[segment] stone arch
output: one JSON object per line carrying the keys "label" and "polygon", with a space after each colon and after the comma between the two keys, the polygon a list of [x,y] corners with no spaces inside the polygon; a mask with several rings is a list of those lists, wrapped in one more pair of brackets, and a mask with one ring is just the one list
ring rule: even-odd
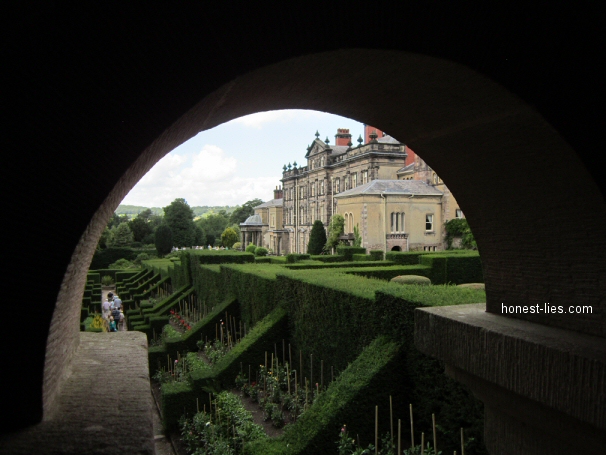
{"label": "stone arch", "polygon": [[[411,146],[446,180],[465,212],[482,253],[486,282],[488,311],[497,311],[501,301],[533,302],[548,295],[573,298],[578,291],[573,283],[565,285],[568,275],[561,268],[558,258],[545,253],[553,250],[553,242],[547,240],[546,231],[552,236],[577,227],[578,213],[585,213],[585,225],[604,226],[604,211],[589,209],[604,206],[599,190],[570,146],[530,107],[498,85],[468,68],[448,61],[404,52],[349,50],[310,55],[271,65],[235,79],[203,99],[162,135],[138,157],[93,217],[75,252],[64,283],[83,285],[83,271],[76,265],[87,263],[93,252],[92,248],[110,215],[133,185],[163,156],[175,146],[204,129],[253,112],[292,107],[329,111],[381,127]],[[507,270],[507,279],[503,278],[503,254],[507,255],[511,248],[523,250],[533,260],[525,263],[533,270],[550,270],[559,284],[533,281],[517,267],[524,257],[515,257],[516,266]],[[341,67],[334,62],[355,60],[374,70],[365,80],[343,77]],[[597,279],[603,266],[591,260],[595,246],[605,242],[596,235],[586,253],[587,265],[579,265],[579,273]],[[71,304],[56,309],[55,321],[68,317],[75,318],[78,311],[76,293],[68,299]],[[362,96],[369,87],[374,92],[391,92],[391,100],[380,104]],[[561,201],[558,214],[549,213],[537,218],[536,208],[557,199]],[[514,163],[501,150],[516,148],[526,158]],[[575,321],[554,316],[553,325],[571,326]],[[550,155],[549,171],[536,170],[546,155]],[[308,86],[293,93],[292,86],[297,80],[306,80]],[[64,343],[65,335],[49,338],[49,354],[55,342]],[[449,160],[448,150],[461,149],[458,161]],[[477,172],[470,176],[466,168],[467,162],[477,162]],[[482,158],[486,153],[494,156],[489,166],[481,166]],[[407,99],[409,107],[404,113],[398,111],[401,99]],[[492,211],[495,205],[502,209],[489,219],[480,215]],[[326,76],[333,72],[340,75],[339,85]],[[523,236],[513,238],[509,233],[514,229],[525,232]],[[47,375],[52,371],[53,356],[48,355]],[[568,182],[576,181],[577,191],[570,194]],[[497,130],[512,133],[494,139]],[[522,293],[514,291],[513,282],[526,290]],[[577,324],[584,325],[583,317],[578,317]],[[507,193],[501,191],[504,184],[510,189]],[[465,110],[455,109],[463,103]],[[322,92],[323,97],[311,96]],[[483,188],[479,195],[475,188]],[[256,96],[262,90],[264,97]]]}
{"label": "stone arch", "polygon": [[[548,318],[521,316],[531,320],[604,337],[606,330],[603,296],[605,292],[604,232],[606,227],[603,195],[575,152],[575,148],[588,163],[592,142],[598,143],[587,114],[577,113],[572,120],[565,104],[576,92],[565,85],[592,85],[593,80],[557,78],[537,62],[532,76],[545,78],[553,84],[519,82],[514,73],[505,71],[488,56],[500,51],[488,48],[465,55],[447,40],[428,49],[412,40],[405,45],[394,40],[390,47],[423,52],[445,58],[429,57],[412,52],[353,49],[366,43],[322,35],[327,46],[311,45],[295,50],[257,46],[267,52],[248,55],[234,44],[229,50],[232,67],[216,65],[216,78],[202,84],[199,69],[191,64],[175,72],[175,65],[162,63],[169,70],[161,75],[191,75],[191,79],[142,85],[154,77],[149,68],[114,53],[105,66],[84,57],[66,69],[84,68],[63,82],[45,70],[44,96],[35,105],[36,71],[25,72],[28,88],[6,102],[13,113],[26,114],[12,146],[18,151],[24,140],[61,144],[62,153],[41,157],[34,170],[12,162],[7,168],[5,184],[18,183],[29,170],[33,180],[28,191],[42,193],[46,203],[62,214],[47,217],[54,241],[42,263],[46,274],[31,292],[32,298],[46,306],[35,313],[25,309],[33,335],[28,343],[31,365],[24,365],[21,378],[11,379],[6,393],[19,393],[23,398],[21,409],[6,413],[17,426],[40,420],[43,405],[46,415],[52,414],[53,403],[77,346],[77,310],[82,293],[84,276],[98,238],[111,213],[136,182],[166,153],[198,132],[250,112],[293,107],[329,111],[378,126],[417,150],[454,191],[475,233],[483,258],[489,312],[497,312],[500,301],[532,302],[545,299],[578,300],[594,305],[597,311],[592,317]],[[63,94],[70,83],[80,78],[100,92],[108,105],[135,106],[132,116],[118,111],[94,112],[96,104],[86,97],[86,107],[71,99],[63,105],[51,93]],[[23,230],[11,251],[24,257],[17,264],[25,270],[37,257],[40,244],[29,238],[44,233],[22,221]],[[511,23],[496,16],[479,30],[497,38]],[[98,66],[100,77],[117,74],[118,84],[98,87],[89,80]],[[10,275],[12,286],[24,288],[28,280],[15,273]],[[469,68],[480,68],[513,90],[508,90]],[[154,62],[153,46],[145,46],[145,62]],[[78,122],[83,113],[98,115],[91,122]],[[64,215],[76,206],[80,209],[64,224]],[[6,339],[20,335],[17,329],[7,328]],[[54,49],[63,49],[61,38],[53,37]],[[417,26],[425,27],[432,20],[423,15]],[[43,108],[37,121],[29,120],[37,108]],[[350,71],[341,62],[356,62],[355,69]],[[97,180],[88,165],[107,178]],[[181,51],[193,60],[195,52],[188,48]],[[53,171],[66,173],[70,178],[57,178]],[[373,42],[369,47],[385,48],[385,43]],[[594,176],[602,175],[598,167],[590,166]],[[447,159],[457,149],[459,161]],[[166,41],[164,48],[169,49],[176,42]],[[66,63],[58,58],[55,69]],[[535,86],[545,91],[535,96]],[[103,162],[112,159],[112,169]],[[387,35],[368,33],[368,37]]]}
{"label": "stone arch", "polygon": [[395,246],[391,248],[391,251],[401,251],[401,247],[399,246]]}

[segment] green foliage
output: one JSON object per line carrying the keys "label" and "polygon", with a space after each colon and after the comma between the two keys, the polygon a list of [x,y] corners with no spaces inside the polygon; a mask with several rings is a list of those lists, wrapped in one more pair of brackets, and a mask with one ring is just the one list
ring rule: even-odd
{"label": "green foliage", "polygon": [[221,235],[230,224],[229,217],[225,210],[222,210],[217,213],[207,213],[195,222],[204,232],[206,236],[205,243],[214,246],[215,241],[221,238]]}
{"label": "green foliage", "polygon": [[130,261],[126,259],[120,259],[115,262],[109,265],[111,266],[108,266],[112,269],[117,269],[122,270],[136,268],[139,267]]}
{"label": "green foliage", "polygon": [[366,248],[351,246],[343,245],[339,245],[337,248],[337,254],[340,255],[345,256],[346,260],[351,261],[353,260],[353,255],[356,254],[366,254]]}
{"label": "green foliage", "polygon": [[168,206],[164,208],[164,221],[171,229],[173,239],[173,246],[180,247],[191,247],[194,243],[196,232],[195,225],[193,220],[194,214],[191,208],[183,198],[177,198]]}
{"label": "green foliage", "polygon": [[215,396],[209,412],[198,412],[190,419],[185,417],[180,420],[180,424],[182,439],[188,449],[188,453],[225,455],[237,453],[241,453],[243,445],[249,442],[268,439],[262,427],[254,423],[251,412],[245,409],[239,397],[229,392],[222,392]]}
{"label": "green foliage", "polygon": [[225,229],[221,235],[221,238],[223,246],[230,248],[232,248],[234,244],[238,241],[238,236],[236,232],[231,228],[229,228],[229,227]]}
{"label": "green foliage", "polygon": [[365,254],[354,254],[352,256],[352,260],[355,262],[374,261],[373,260],[372,256]]}
{"label": "green foliage", "polygon": [[248,253],[252,253],[254,254],[257,247],[257,246],[251,243],[246,247],[245,251]]}
{"label": "green foliage", "polygon": [[419,285],[430,285],[431,283],[430,279],[424,276],[416,275],[401,275],[393,278],[389,281],[391,282],[404,285],[416,284]]}
{"label": "green foliage", "polygon": [[133,242],[133,234],[130,228],[128,223],[120,223],[118,226],[111,229],[111,235],[110,240],[108,246],[113,247],[125,247],[129,245]]}
{"label": "green foliage", "polygon": [[354,228],[354,237],[353,246],[356,247],[361,247],[362,243],[362,238],[359,232],[359,228],[357,224]]}
{"label": "green foliage", "polygon": [[328,229],[329,234],[324,250],[326,251],[330,251],[339,244],[339,238],[344,232],[344,218],[341,214],[336,214],[332,216]]}
{"label": "green foliage", "polygon": [[447,243],[447,248],[451,250],[454,237],[461,237],[461,247],[465,249],[477,249],[477,245],[466,218],[455,218],[444,223],[446,235],[445,239]]}
{"label": "green foliage", "polygon": [[255,256],[263,257],[268,255],[268,249],[263,247],[257,247],[254,252]]}
{"label": "green foliage", "polygon": [[148,220],[148,215],[147,211],[143,214],[144,215],[140,214],[129,222],[129,226],[133,234],[134,241],[141,242],[148,236],[154,232]]}
{"label": "green foliage", "polygon": [[232,245],[232,249],[236,250],[240,250],[242,248],[242,244],[241,242],[237,242]]}
{"label": "green foliage", "polygon": [[161,257],[171,252],[173,245],[173,237],[171,228],[166,224],[162,224],[155,230],[155,245],[157,252],[158,256]]}
{"label": "green foliage", "polygon": [[97,246],[97,250],[99,250],[104,249],[108,247],[108,244],[111,238],[111,232],[107,226],[106,226],[99,239]]}
{"label": "green foliage", "polygon": [[243,223],[246,219],[254,214],[254,208],[264,202],[260,199],[256,198],[257,199],[250,200],[246,202],[241,206],[236,208],[231,214],[229,218],[229,223],[234,224],[239,224]]}
{"label": "green foliage", "polygon": [[304,254],[293,253],[286,255],[286,262],[290,264],[293,264],[297,262],[305,260],[310,259],[310,254]]}
{"label": "green foliage", "polygon": [[109,286],[113,284],[114,283],[114,279],[109,275],[104,275],[101,281],[104,286]]}
{"label": "green foliage", "polygon": [[321,254],[325,246],[327,241],[326,232],[323,223],[319,220],[315,220],[311,230],[310,235],[307,251],[308,254],[313,255],[317,255]]}
{"label": "green foliage", "polygon": [[425,252],[417,252],[419,251],[410,252],[388,251],[385,256],[385,259],[392,262],[403,265],[414,265],[419,264],[419,258],[423,255],[429,253]]}
{"label": "green foliage", "polygon": [[371,256],[373,261],[382,261],[384,258],[384,252],[381,250],[370,250],[369,253]]}

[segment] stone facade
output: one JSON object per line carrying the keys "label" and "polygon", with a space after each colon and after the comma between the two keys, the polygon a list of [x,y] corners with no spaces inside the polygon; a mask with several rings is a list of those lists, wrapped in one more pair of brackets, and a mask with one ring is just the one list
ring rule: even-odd
{"label": "stone facade", "polygon": [[[340,128],[335,136],[335,145],[331,146],[328,137],[322,142],[318,134],[307,150],[306,165],[289,164],[283,168],[283,216],[282,253],[305,253],[314,220],[320,220],[327,227],[334,212],[346,215],[345,234],[353,234],[353,227],[358,225],[363,239],[363,246],[368,249],[399,250],[423,249],[440,250],[444,248],[443,221],[463,216],[456,201],[444,183],[426,163],[407,146],[373,127],[365,125],[366,144],[361,136],[357,139],[358,145],[354,147],[348,129]],[[345,198],[341,195],[376,180],[414,180],[423,181],[428,188],[438,190],[439,196],[435,194],[422,203],[417,199],[403,205],[407,189],[397,198],[392,194],[387,213],[390,218],[392,213],[405,213],[413,207],[420,212],[406,218],[412,228],[414,218],[418,225],[421,238],[415,234],[415,241],[411,243],[408,231],[392,231],[389,219],[384,218],[382,204],[378,195],[351,198],[352,194]],[[434,218],[430,221],[434,227],[431,231],[425,231],[425,216],[430,214]]]}

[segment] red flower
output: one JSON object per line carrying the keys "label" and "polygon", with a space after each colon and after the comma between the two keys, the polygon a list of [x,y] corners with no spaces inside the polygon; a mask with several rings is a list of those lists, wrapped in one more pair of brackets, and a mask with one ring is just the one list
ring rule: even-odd
{"label": "red flower", "polygon": [[186,328],[188,329],[186,330],[191,330],[191,326],[189,325],[188,324]]}

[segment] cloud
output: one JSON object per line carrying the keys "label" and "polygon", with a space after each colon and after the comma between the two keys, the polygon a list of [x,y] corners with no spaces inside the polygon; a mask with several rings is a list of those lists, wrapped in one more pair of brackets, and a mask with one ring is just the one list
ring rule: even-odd
{"label": "cloud", "polygon": [[122,204],[163,207],[169,205],[175,198],[185,198],[190,206],[207,205],[211,206],[226,205],[238,205],[255,198],[266,200],[273,198],[273,189],[279,184],[280,174],[273,177],[243,177],[238,175],[238,159],[227,155],[220,147],[206,144],[197,154],[188,156],[172,153],[165,156],[149,171],[129,193],[122,202]]}
{"label": "cloud", "polygon": [[244,116],[233,120],[234,123],[239,123],[251,128],[261,129],[264,124],[278,122],[285,123],[293,119],[302,119],[312,117],[320,118],[325,115],[331,115],[317,111],[305,110],[290,110],[280,110],[260,112]]}

